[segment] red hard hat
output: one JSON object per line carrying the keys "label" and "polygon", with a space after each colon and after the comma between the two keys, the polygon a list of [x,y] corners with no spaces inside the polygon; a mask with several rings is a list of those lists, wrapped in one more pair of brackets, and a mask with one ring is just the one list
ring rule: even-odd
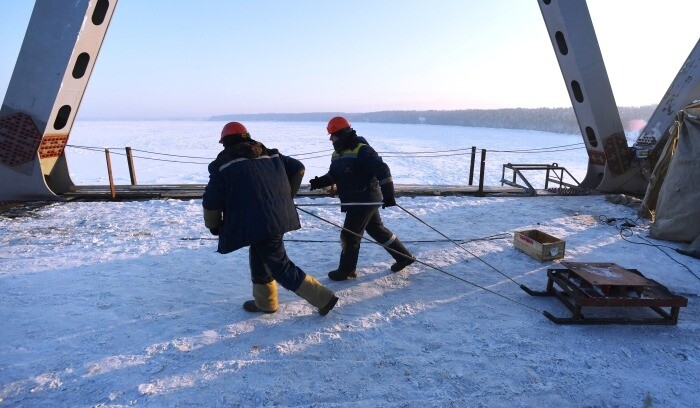
{"label": "red hard hat", "polygon": [[328,122],[327,129],[328,133],[330,134],[334,133],[351,126],[349,122],[343,117],[334,117]]}
{"label": "red hard hat", "polygon": [[219,143],[223,143],[223,139],[227,136],[238,134],[245,135],[243,136],[247,138],[248,132],[244,125],[238,122],[228,122],[223,128],[221,133],[221,137]]}

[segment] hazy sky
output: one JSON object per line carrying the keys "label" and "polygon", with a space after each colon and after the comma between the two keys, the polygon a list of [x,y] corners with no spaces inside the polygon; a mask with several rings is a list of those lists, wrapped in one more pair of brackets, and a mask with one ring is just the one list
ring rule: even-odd
{"label": "hazy sky", "polygon": [[[567,107],[571,104],[536,0],[349,0],[339,1],[317,0],[240,1],[226,0],[119,0],[79,113],[80,118],[173,118],[180,117],[197,118],[230,113],[403,110],[520,107]],[[587,0],[618,106],[632,106],[658,103],[700,36],[697,0]],[[4,97],[34,4],[28,0],[0,0],[0,96]]]}

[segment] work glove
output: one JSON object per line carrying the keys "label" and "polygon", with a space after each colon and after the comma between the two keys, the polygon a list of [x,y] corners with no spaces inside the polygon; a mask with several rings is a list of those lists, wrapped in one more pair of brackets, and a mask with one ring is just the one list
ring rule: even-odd
{"label": "work glove", "polygon": [[323,187],[322,182],[322,180],[317,176],[310,180],[310,189],[311,191],[322,188]]}
{"label": "work glove", "polygon": [[386,197],[382,200],[383,204],[382,207],[383,209],[389,207],[395,206],[397,205],[396,201],[394,197]]}
{"label": "work glove", "polygon": [[211,228],[209,229],[212,235],[217,236],[219,235],[219,229],[218,227],[216,228]]}
{"label": "work glove", "polygon": [[392,181],[381,186],[381,191],[383,196],[382,203],[383,201],[382,209],[389,207],[396,206],[397,204],[395,199],[394,186]]}

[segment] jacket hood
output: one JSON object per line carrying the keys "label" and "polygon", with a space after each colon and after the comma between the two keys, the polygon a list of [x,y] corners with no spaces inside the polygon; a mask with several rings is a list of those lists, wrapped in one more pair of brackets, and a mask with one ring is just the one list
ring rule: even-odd
{"label": "jacket hood", "polygon": [[333,143],[334,150],[340,153],[341,152],[348,149],[353,149],[360,143],[364,144],[369,145],[369,144],[365,138],[356,134],[354,130],[353,132],[347,134],[344,138],[338,140],[337,142]]}
{"label": "jacket hood", "polygon": [[261,143],[254,140],[247,140],[226,147],[219,155],[219,157],[224,156],[229,159],[236,158],[243,158],[252,159],[260,157],[265,149],[265,146]]}

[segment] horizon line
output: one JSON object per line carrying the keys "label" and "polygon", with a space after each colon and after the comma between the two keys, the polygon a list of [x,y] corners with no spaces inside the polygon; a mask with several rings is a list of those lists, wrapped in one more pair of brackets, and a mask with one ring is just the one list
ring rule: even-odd
{"label": "horizon line", "polygon": [[[113,120],[117,121],[128,120],[157,121],[162,120],[178,121],[197,120],[211,121],[217,118],[233,116],[253,116],[276,115],[357,115],[393,112],[445,112],[474,111],[495,111],[518,110],[531,110],[548,109],[555,110],[560,109],[569,110],[573,110],[573,107],[548,107],[530,108],[516,107],[514,108],[476,108],[454,109],[431,109],[381,110],[375,111],[353,112],[323,111],[297,112],[275,112],[253,113],[237,113],[221,114],[205,116],[156,116],[140,117],[118,116],[113,117],[103,116],[94,116],[82,117],[78,116],[75,120]],[[618,109],[625,108],[642,108],[654,106],[656,104],[649,104],[645,105],[625,106],[618,106]]]}

